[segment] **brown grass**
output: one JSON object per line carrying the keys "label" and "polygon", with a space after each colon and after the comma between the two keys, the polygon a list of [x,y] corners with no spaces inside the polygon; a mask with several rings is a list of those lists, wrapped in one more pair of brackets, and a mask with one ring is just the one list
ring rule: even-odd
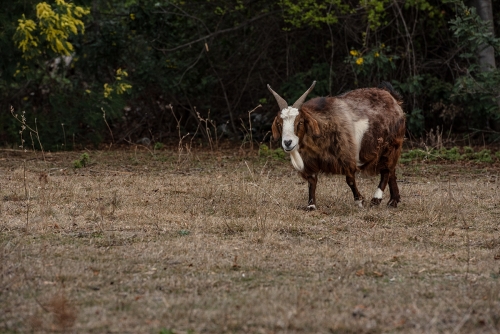
{"label": "brown grass", "polygon": [[[180,164],[176,151],[160,151],[153,158],[149,152],[119,151],[90,152],[91,166],[74,171],[71,166],[80,153],[46,154],[46,163],[29,153],[0,151],[0,332],[101,332],[159,333],[162,328],[177,333],[387,333],[497,333],[500,329],[500,214],[498,169],[488,165],[406,165],[398,169],[402,200],[398,209],[355,207],[348,187],[342,177],[320,177],[317,194],[319,210],[306,213],[307,186],[293,171],[289,162],[236,156],[230,151],[215,155],[194,151]],[[360,190],[368,198],[374,193],[378,179],[359,179]],[[25,159],[29,201],[25,196],[23,163]]]}

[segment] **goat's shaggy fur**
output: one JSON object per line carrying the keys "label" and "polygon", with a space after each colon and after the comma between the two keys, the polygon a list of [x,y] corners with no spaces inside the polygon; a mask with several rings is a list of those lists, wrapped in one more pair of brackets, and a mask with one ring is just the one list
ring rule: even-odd
{"label": "goat's shaggy fur", "polygon": [[[372,206],[380,204],[383,192],[388,183],[390,191],[390,198],[388,205],[395,207],[400,200],[399,190],[396,181],[395,169],[401,153],[405,131],[405,116],[401,106],[402,100],[389,83],[384,83],[378,88],[358,89],[336,97],[318,97],[298,106],[296,101],[293,107],[284,108],[274,120],[272,129],[274,138],[278,139],[283,132],[283,122],[289,122],[288,127],[291,128],[290,115],[295,115],[293,121],[293,134],[287,137],[283,134],[283,147],[287,151],[291,153],[292,163],[302,177],[309,182],[309,209],[316,209],[315,191],[318,173],[341,174],[346,176],[346,181],[352,190],[356,204],[363,206],[363,198],[356,187],[355,172],[361,172],[368,175],[381,174],[379,186],[371,201]],[[282,108],[284,102],[279,100],[277,94],[269,88]],[[292,145],[292,138],[298,138],[297,144]],[[312,89],[313,85],[301,99]]]}

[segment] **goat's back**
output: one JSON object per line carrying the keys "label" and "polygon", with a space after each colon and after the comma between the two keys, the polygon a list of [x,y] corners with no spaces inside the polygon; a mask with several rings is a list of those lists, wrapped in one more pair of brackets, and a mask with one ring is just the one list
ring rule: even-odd
{"label": "goat's back", "polygon": [[[376,174],[385,164],[394,165],[399,158],[405,132],[405,115],[401,107],[402,101],[398,99],[397,93],[393,95],[385,86],[384,89],[375,88],[357,89],[335,97],[320,97],[311,99],[302,106],[303,110],[308,112],[317,120],[323,135],[323,140],[329,141],[330,145],[339,140],[345,143],[334,150],[339,153],[347,148],[352,152],[359,152],[360,169],[367,174]],[[360,140],[356,140],[356,136],[360,136],[358,124],[364,124]],[[348,152],[342,152],[344,155]]]}

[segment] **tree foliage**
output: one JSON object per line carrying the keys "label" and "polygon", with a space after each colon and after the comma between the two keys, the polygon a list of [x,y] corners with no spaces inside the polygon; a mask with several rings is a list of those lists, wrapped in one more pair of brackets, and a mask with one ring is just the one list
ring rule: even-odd
{"label": "tree foliage", "polygon": [[[464,132],[486,128],[500,115],[495,100],[500,81],[499,71],[480,72],[475,52],[483,44],[494,45],[498,53],[498,39],[485,31],[474,10],[457,0],[445,2],[433,0],[365,0],[361,1],[317,0],[206,0],[200,1],[104,0],[46,1],[26,0],[8,2],[0,15],[0,98],[0,120],[4,130],[0,137],[3,143],[15,144],[18,130],[8,111],[11,105],[17,110],[26,110],[27,123],[36,120],[44,146],[54,149],[112,140],[132,142],[144,137],[160,142],[177,135],[177,125],[183,133],[194,133],[208,114],[228,137],[240,138],[246,133],[241,124],[248,124],[248,112],[260,104],[264,106],[251,114],[254,137],[262,139],[269,129],[276,107],[266,88],[268,82],[292,102],[316,79],[317,83],[312,95],[335,95],[351,89],[376,85],[383,80],[390,81],[404,96],[410,132],[418,136],[425,130],[438,126]],[[208,136],[202,129],[198,136]]]}
{"label": "tree foliage", "polygon": [[50,5],[45,2],[38,3],[36,6],[36,13],[37,23],[30,19],[26,19],[25,14],[18,21],[16,32],[13,37],[16,42],[18,47],[23,53],[23,58],[28,60],[41,54],[41,40],[56,54],[68,56],[74,51],[74,46],[67,40],[70,36],[84,33],[84,24],[81,18],[91,12],[88,9],[68,3],[63,0],[56,0],[54,11]]}

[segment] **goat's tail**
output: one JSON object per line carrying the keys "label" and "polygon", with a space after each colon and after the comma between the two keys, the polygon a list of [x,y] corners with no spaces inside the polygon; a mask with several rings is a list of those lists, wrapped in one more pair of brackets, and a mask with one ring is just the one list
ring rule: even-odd
{"label": "goat's tail", "polygon": [[403,103],[403,99],[401,95],[397,92],[389,82],[383,81],[378,85],[379,90],[380,89],[382,89],[388,91],[395,99],[399,104],[402,104]]}

